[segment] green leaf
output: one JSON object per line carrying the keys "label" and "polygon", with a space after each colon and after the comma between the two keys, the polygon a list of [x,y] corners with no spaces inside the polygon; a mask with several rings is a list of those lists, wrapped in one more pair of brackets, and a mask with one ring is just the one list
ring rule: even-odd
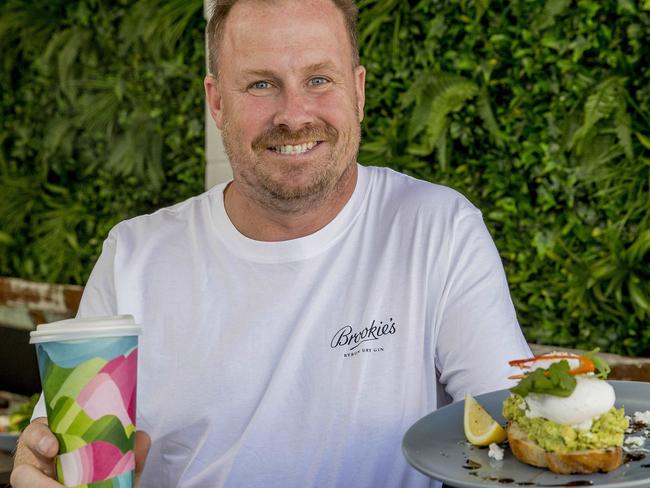
{"label": "green leaf", "polygon": [[127,47],[137,42],[142,41],[152,46],[151,53],[157,58],[162,57],[163,51],[170,52],[176,47],[192,19],[203,12],[203,0],[138,0],[128,12],[122,22],[119,35]]}
{"label": "green leaf", "polygon": [[72,70],[76,63],[81,50],[89,44],[92,37],[91,33],[85,30],[77,28],[71,30],[70,35],[65,45],[59,50],[57,62],[59,80],[62,91],[72,98],[76,97],[76,87],[72,80],[73,76]]}
{"label": "green leaf", "polygon": [[631,300],[635,307],[637,307],[645,311],[650,311],[650,288],[646,280],[643,287],[641,281],[637,276],[633,275],[629,280],[627,284]]}
{"label": "green leaf", "polygon": [[40,394],[34,394],[26,401],[18,406],[10,415],[9,422],[9,431],[16,432],[21,432],[29,425],[33,411],[40,397]]}
{"label": "green leaf", "polygon": [[423,73],[403,99],[403,104],[407,106],[414,102],[415,106],[409,121],[408,138],[412,140],[419,136],[423,138],[421,143],[422,155],[430,154],[436,146],[448,125],[448,115],[453,112],[459,110],[467,100],[476,96],[479,92],[478,87],[474,82],[458,76],[445,73]]}
{"label": "green leaf", "polygon": [[593,361],[596,369],[596,376],[601,379],[606,379],[611,371],[611,369],[609,365],[602,357],[597,354],[599,352],[599,348],[597,348],[592,351],[583,354]]}
{"label": "green leaf", "polygon": [[541,368],[536,369],[530,373],[523,379],[515,387],[511,388],[512,392],[524,397],[531,393],[545,394],[563,397],[567,397],[571,395],[576,385],[576,378],[569,373],[570,368],[567,360],[562,360],[551,364],[549,368],[545,369]]}
{"label": "green leaf", "polygon": [[584,106],[584,118],[582,126],[575,133],[569,145],[569,149],[572,149],[575,145],[577,154],[582,154],[585,146],[589,141],[589,134],[600,120],[606,119],[616,111],[620,111],[625,105],[623,82],[622,78],[618,76],[613,76],[608,78],[596,86],[594,90],[588,97]]}
{"label": "green leaf", "polygon": [[650,150],[650,137],[648,137],[638,132],[635,132],[635,134],[640,143],[647,149]]}
{"label": "green leaf", "polygon": [[490,4],[490,0],[475,0],[476,14],[475,19],[475,23],[481,22],[480,21],[484,14],[488,9]]}
{"label": "green leaf", "polygon": [[637,262],[642,263],[646,255],[650,254],[650,229],[647,229],[637,235],[635,240],[629,247],[626,252],[629,259],[633,262]]}
{"label": "green leaf", "polygon": [[8,245],[13,244],[14,240],[11,235],[5,232],[1,231],[0,232],[0,245]]}
{"label": "green leaf", "polygon": [[634,159],[634,154],[631,135],[631,118],[623,106],[616,111],[615,122],[615,128],[619,143],[622,147],[628,159]]}
{"label": "green leaf", "polygon": [[555,18],[563,13],[571,4],[571,0],[547,0],[542,11],[535,19],[532,24],[534,30],[542,30],[552,26],[555,22]]}
{"label": "green leaf", "polygon": [[480,93],[477,102],[478,113],[493,139],[499,147],[502,147],[504,142],[504,137],[500,130],[491,107],[489,97],[487,90],[483,89]]}

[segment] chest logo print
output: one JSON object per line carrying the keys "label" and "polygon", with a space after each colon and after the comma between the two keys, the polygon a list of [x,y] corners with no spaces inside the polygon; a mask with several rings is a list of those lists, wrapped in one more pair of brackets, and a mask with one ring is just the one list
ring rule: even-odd
{"label": "chest logo print", "polygon": [[391,317],[388,321],[381,321],[373,320],[369,326],[355,331],[352,326],[347,325],[338,330],[333,337],[330,344],[332,349],[345,348],[348,352],[343,356],[350,357],[362,352],[379,352],[383,351],[383,347],[368,347],[368,342],[378,340],[383,337],[395,334],[397,331],[397,325]]}

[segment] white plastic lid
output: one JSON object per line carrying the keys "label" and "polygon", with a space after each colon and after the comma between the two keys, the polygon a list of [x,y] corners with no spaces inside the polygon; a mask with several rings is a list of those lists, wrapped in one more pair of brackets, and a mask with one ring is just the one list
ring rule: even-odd
{"label": "white plastic lid", "polygon": [[142,335],[142,328],[136,324],[132,315],[117,315],[115,316],[82,318],[78,319],[70,319],[44,324],[38,325],[35,331],[30,332],[30,343],[34,344],[38,343],[60,341],[68,341],[98,338]]}

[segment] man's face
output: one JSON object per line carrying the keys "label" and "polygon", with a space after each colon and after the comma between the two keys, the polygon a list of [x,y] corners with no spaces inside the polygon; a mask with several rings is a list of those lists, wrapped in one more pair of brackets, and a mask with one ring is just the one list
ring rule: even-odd
{"label": "man's face", "polygon": [[365,70],[361,67],[353,68],[352,50],[342,14],[330,0],[282,0],[271,2],[244,0],[234,6],[227,19],[221,48],[218,80],[206,78],[206,90],[210,107],[218,127],[222,129],[225,146],[233,169],[235,183],[243,193],[265,207],[288,212],[302,211],[316,206],[343,185],[346,178],[353,177],[360,138],[360,122],[363,117]]}

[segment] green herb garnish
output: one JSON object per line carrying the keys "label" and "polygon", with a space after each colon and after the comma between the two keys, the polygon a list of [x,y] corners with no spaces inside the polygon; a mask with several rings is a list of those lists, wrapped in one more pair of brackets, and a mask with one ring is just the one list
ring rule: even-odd
{"label": "green herb garnish", "polygon": [[570,367],[567,360],[562,360],[553,364],[547,369],[537,369],[526,375],[516,386],[511,389],[512,392],[524,397],[531,393],[548,394],[563,397],[569,397],[574,390],[576,385],[576,380],[574,376],[569,373]]}

